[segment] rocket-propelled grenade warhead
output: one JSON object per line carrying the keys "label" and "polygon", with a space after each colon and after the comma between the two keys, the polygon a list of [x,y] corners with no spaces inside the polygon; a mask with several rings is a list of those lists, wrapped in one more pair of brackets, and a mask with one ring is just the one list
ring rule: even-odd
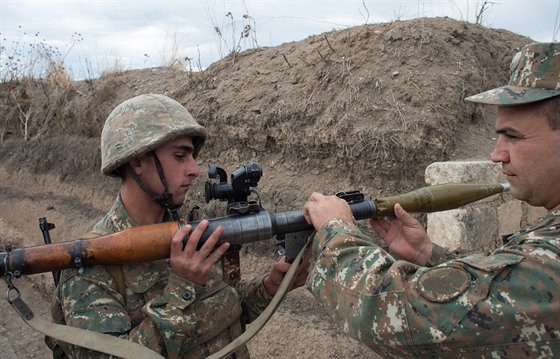
{"label": "rocket-propelled grenade warhead", "polygon": [[499,193],[510,191],[510,183],[494,184],[456,184],[450,183],[430,186],[421,188],[404,194],[381,198],[374,200],[376,204],[377,209],[374,217],[379,218],[393,214],[394,205],[398,203],[408,212],[427,213],[442,211],[458,208],[465,205]]}

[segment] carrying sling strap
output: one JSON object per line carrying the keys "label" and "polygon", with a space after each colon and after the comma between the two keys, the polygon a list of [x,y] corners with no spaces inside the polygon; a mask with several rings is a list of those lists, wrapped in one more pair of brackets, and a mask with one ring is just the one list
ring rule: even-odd
{"label": "carrying sling strap", "polygon": [[[312,241],[308,240],[306,245],[302,248],[295,259],[292,263],[288,271],[284,277],[276,293],[269,304],[256,320],[254,320],[244,333],[235,339],[219,351],[206,358],[207,359],[220,359],[225,357],[236,351],[240,347],[244,345],[260,331],[272,316],[290,289],[297,274],[300,265],[309,261],[312,252],[308,250]],[[314,231],[309,238],[313,238],[315,234]]]}
{"label": "carrying sling strap", "polygon": [[36,317],[29,307],[22,300],[17,289],[11,283],[11,277],[4,278],[8,284],[8,293],[13,289],[17,291],[17,296],[13,300],[8,297],[8,301],[24,321],[32,328],[48,336],[60,341],[85,348],[123,358],[128,359],[146,358],[147,359],[162,359],[164,357],[144,346],[121,338],[105,334],[53,323]]}
{"label": "carrying sling strap", "polygon": [[[85,348],[126,359],[135,359],[139,358],[154,359],[160,359],[164,357],[144,346],[116,336],[64,325],[58,324],[38,318],[24,302],[20,297],[19,292],[11,283],[11,278],[7,277],[6,280],[8,284],[8,294],[12,288],[16,290],[17,296],[12,301],[8,296],[8,301],[20,316],[29,326],[45,335],[58,341]],[[126,289],[124,275],[121,265],[107,265],[105,268],[114,280],[116,285],[116,290],[126,299]],[[101,233],[91,232],[86,234],[83,238],[94,238],[102,235]]]}
{"label": "carrying sling strap", "polygon": [[114,265],[110,264],[112,265],[105,265],[105,268],[110,275],[114,279],[116,288],[118,292],[122,297],[126,304],[126,288],[124,274],[123,270],[122,265]]}

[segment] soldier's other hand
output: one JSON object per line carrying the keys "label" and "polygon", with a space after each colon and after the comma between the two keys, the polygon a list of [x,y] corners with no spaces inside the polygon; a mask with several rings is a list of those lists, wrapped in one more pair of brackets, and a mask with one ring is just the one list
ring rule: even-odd
{"label": "soldier's other hand", "polygon": [[[273,265],[271,270],[269,274],[264,278],[263,283],[268,292],[272,295],[276,294],[277,291],[285,275],[288,271],[291,265],[290,263],[286,262],[286,258],[284,255],[280,260]],[[301,263],[298,269],[296,276],[290,289],[290,291],[294,289],[302,286],[305,282],[309,274],[310,262]]]}
{"label": "soldier's other hand", "polygon": [[389,246],[389,250],[400,258],[419,265],[425,265],[432,253],[433,245],[428,236],[421,223],[404,210],[400,204],[396,204],[394,208],[395,216],[388,216],[384,218],[372,219],[367,220],[373,229],[384,241]]}

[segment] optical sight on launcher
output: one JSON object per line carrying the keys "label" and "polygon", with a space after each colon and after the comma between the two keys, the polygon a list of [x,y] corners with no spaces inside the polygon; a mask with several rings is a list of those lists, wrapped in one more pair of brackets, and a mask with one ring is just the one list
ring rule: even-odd
{"label": "optical sight on launcher", "polygon": [[[227,209],[227,214],[230,218],[240,215],[245,215],[259,213],[267,213],[260,203],[260,198],[258,192],[254,189],[262,176],[262,168],[260,164],[253,162],[248,162],[231,173],[231,184],[227,180],[227,174],[225,170],[213,164],[208,164],[208,176],[209,178],[205,184],[205,197],[207,204],[210,200],[215,199],[228,202]],[[287,256],[287,260],[290,261],[294,259],[299,251],[304,245],[312,230],[307,229],[300,231],[294,231],[294,233],[278,234],[275,237],[275,244],[281,247],[278,254]],[[249,200],[248,196],[252,193],[256,194],[259,201]],[[240,244],[232,247],[236,250],[239,250]],[[213,180],[219,179],[218,184]]]}
{"label": "optical sight on launcher", "polygon": [[[255,201],[249,201],[248,196],[252,193],[259,194],[252,188],[257,187],[258,183],[262,176],[262,168],[260,164],[253,162],[248,162],[231,173],[231,183],[228,183],[227,172],[214,164],[208,164],[208,179],[205,184],[205,199],[207,204],[213,199],[228,202],[227,211],[228,215],[235,214],[245,214],[257,212],[262,209],[259,203]],[[210,180],[219,179],[218,184]]]}

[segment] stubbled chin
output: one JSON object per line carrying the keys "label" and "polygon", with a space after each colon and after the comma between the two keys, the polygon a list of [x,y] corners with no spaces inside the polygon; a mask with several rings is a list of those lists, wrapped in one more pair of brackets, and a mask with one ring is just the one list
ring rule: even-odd
{"label": "stubbled chin", "polygon": [[[186,197],[186,190],[185,192],[181,191],[181,192],[175,195],[173,195],[173,200],[174,204],[178,205],[183,203]],[[179,203],[176,203],[177,202]]]}
{"label": "stubbled chin", "polygon": [[509,192],[513,197],[519,200],[525,201],[527,199],[523,198],[522,192],[521,194],[518,189],[515,185],[508,181],[509,182],[511,186]]}
{"label": "stubbled chin", "polygon": [[525,202],[530,205],[539,207],[543,205],[541,203],[537,203],[538,199],[531,196],[531,194],[526,192],[522,192],[517,189],[512,185],[511,189],[510,190],[511,195],[518,200]]}

